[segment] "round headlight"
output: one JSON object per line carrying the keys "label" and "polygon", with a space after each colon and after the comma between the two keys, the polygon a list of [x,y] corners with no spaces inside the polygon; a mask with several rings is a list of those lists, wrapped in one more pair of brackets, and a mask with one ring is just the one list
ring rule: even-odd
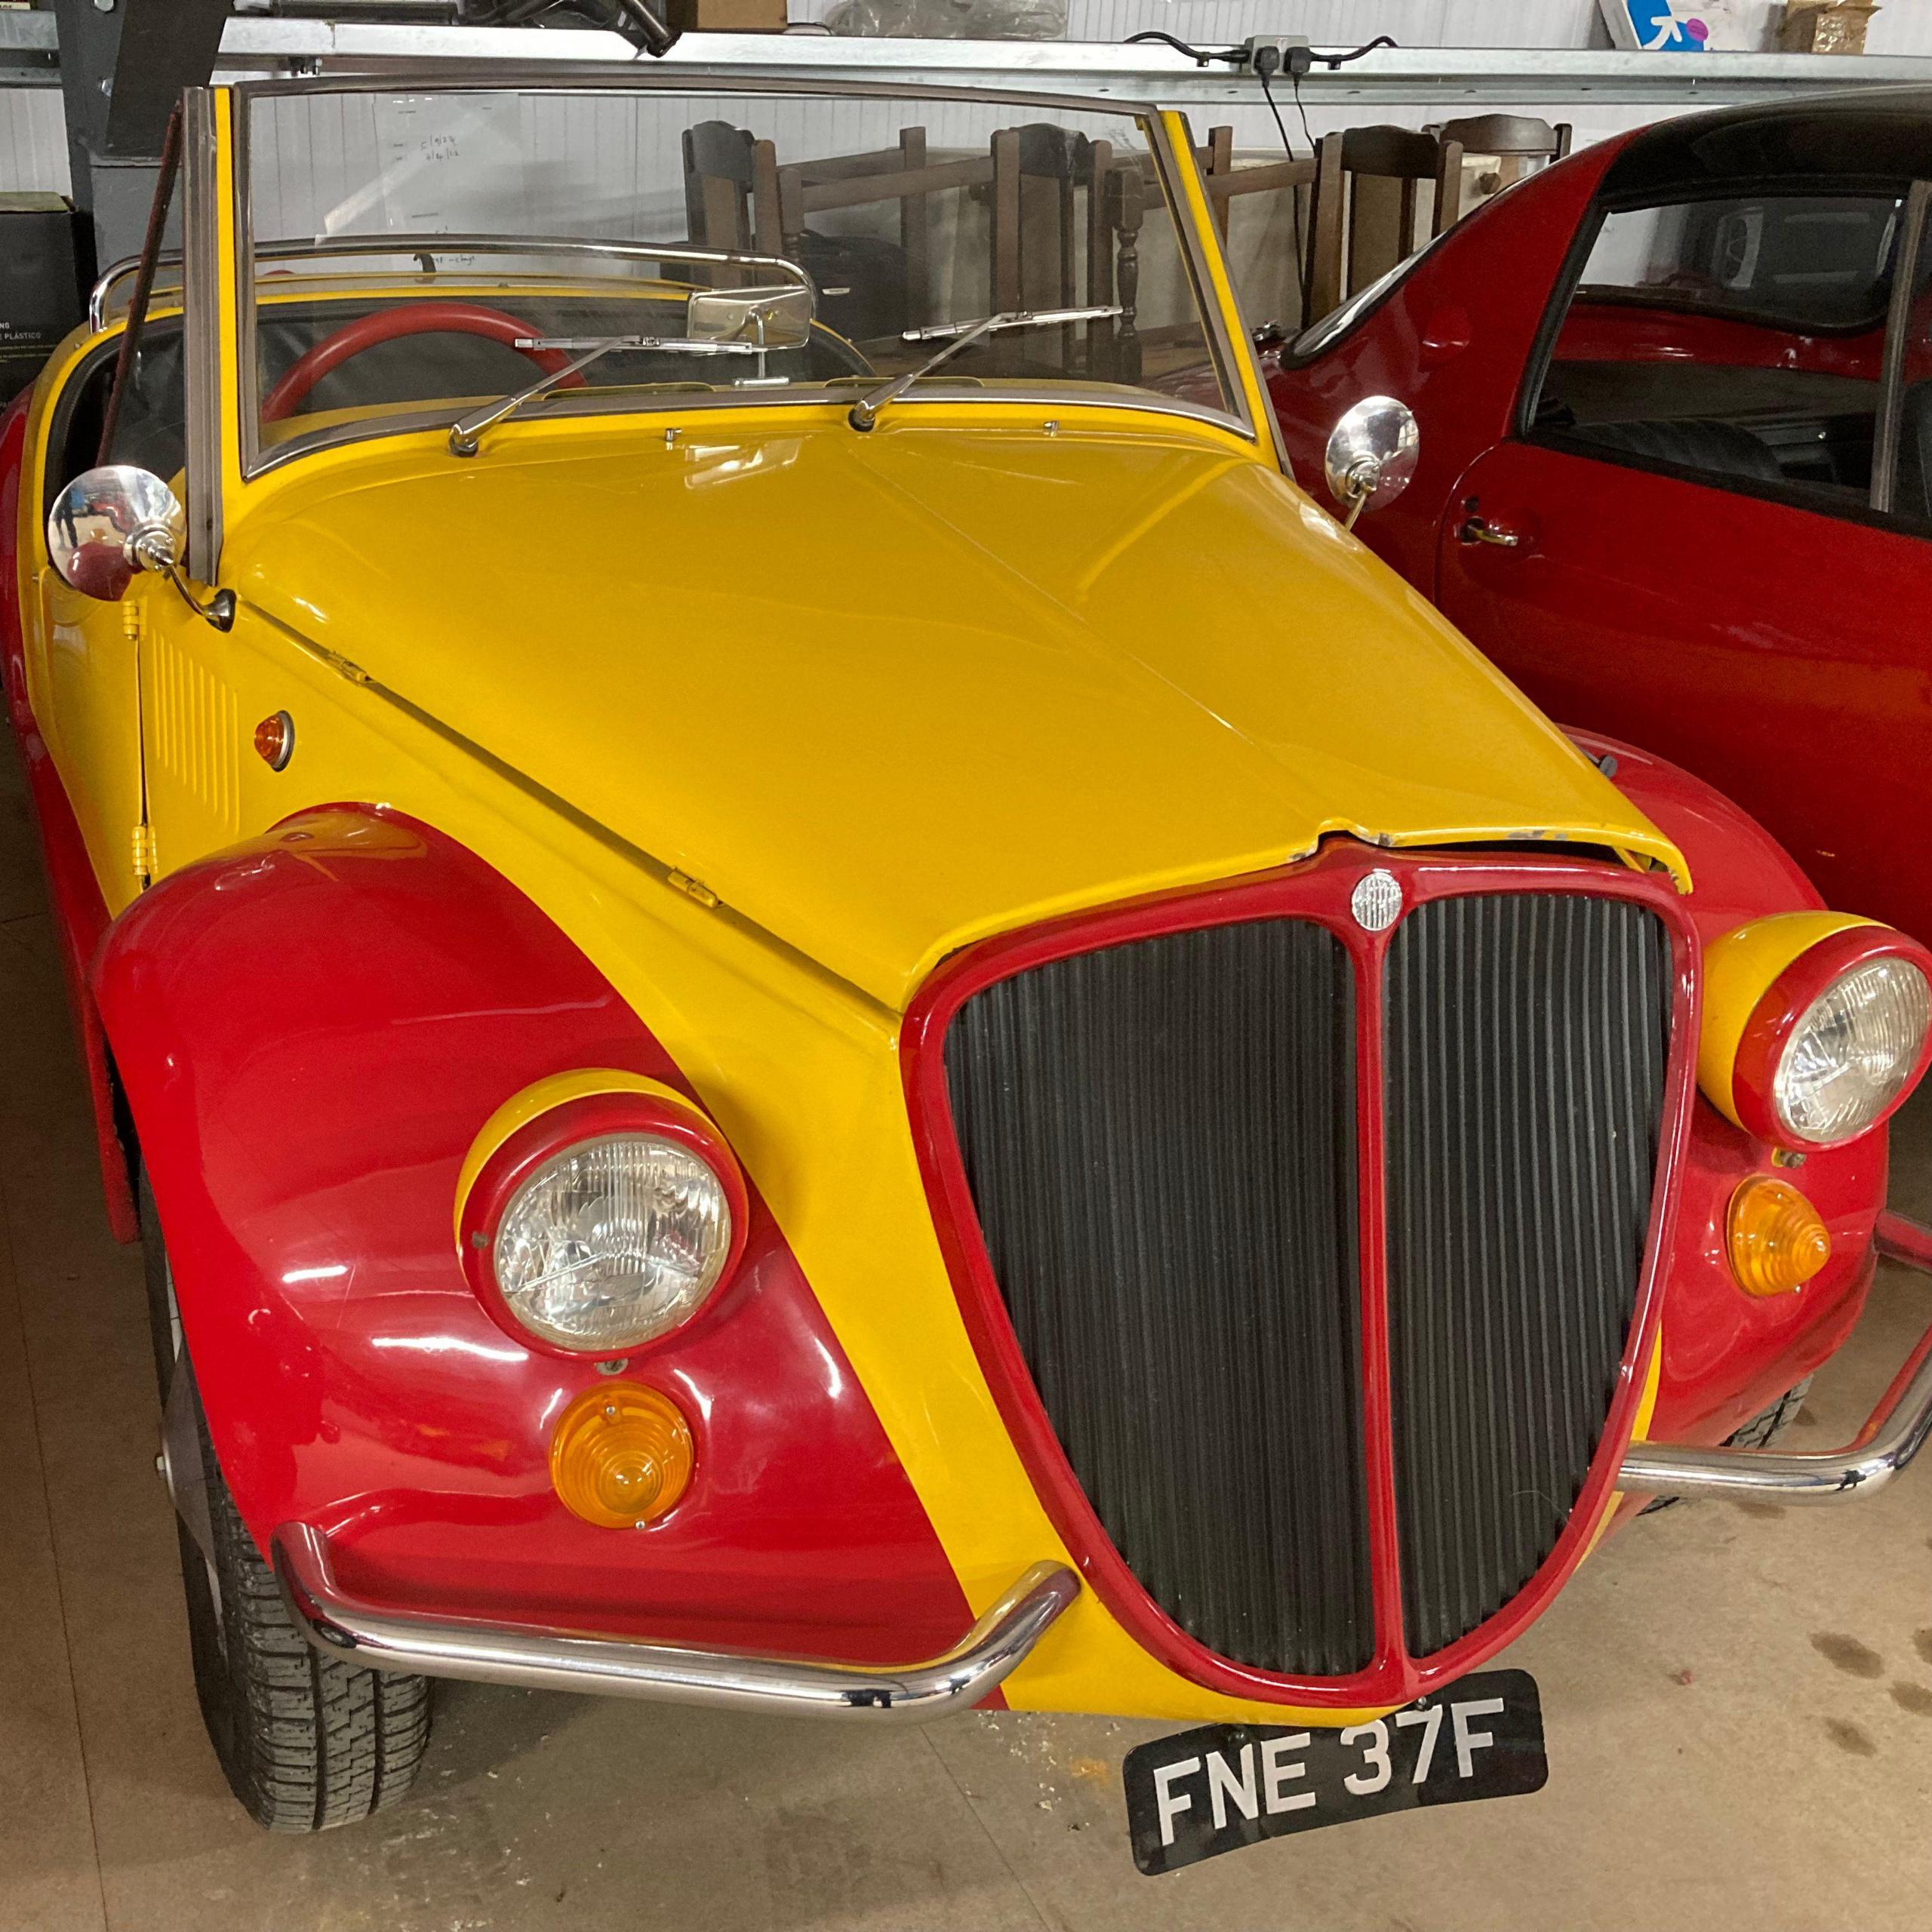
{"label": "round headlight", "polygon": [[1932,1017],[1932,990],[1918,965],[1900,956],[1881,956],[1842,973],[1804,1008],[1778,1058],[1771,1081],[1772,1105],[1782,1125],[1798,1139],[1818,1145],[1835,1143],[1862,1134],[1885,1116],[1918,1072]]}
{"label": "round headlight", "polygon": [[1841,1144],[1882,1124],[1923,1074],[1932,1052],[1932,954],[1909,937],[1887,927],[1821,914],[1784,915],[1735,929],[1706,949],[1706,1029],[1700,1046],[1700,1080],[1716,1103],[1749,1134],[1794,1151]]}
{"label": "round headlight", "polygon": [[723,1185],[712,1165],[692,1149],[654,1134],[612,1134],[579,1143],[541,1164],[518,1188],[503,1213],[493,1246],[492,1269],[506,1308],[523,1327],[562,1347],[612,1355],[640,1345],[688,1318],[718,1284],[733,1242],[733,1218]]}
{"label": "round headlight", "polygon": [[614,1358],[661,1337],[690,1320],[731,1275],[745,1244],[749,1218],[748,1189],[728,1143],[701,1110],[662,1084],[621,1072],[553,1076],[507,1103],[479,1135],[458,1186],[458,1247],[473,1288],[501,1325],[528,1344],[558,1352]]}

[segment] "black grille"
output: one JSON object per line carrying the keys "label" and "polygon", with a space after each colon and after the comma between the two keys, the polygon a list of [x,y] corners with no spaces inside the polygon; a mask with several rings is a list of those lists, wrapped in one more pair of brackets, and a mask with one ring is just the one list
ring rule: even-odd
{"label": "black grille", "polygon": [[1196,1640],[1227,1658],[1270,1671],[1334,1675],[1365,1667],[1372,1654],[1372,1613],[1363,1469],[1355,1208],[1353,995],[1349,961],[1333,936],[1305,921],[1275,920],[1208,928],[1118,946],[1044,964],[982,990],[963,1005],[947,1034],[945,1060],[959,1147],[996,1278],[1043,1405],[1075,1472],[1116,1549],[1155,1601]]}
{"label": "black grille", "polygon": [[1665,1084],[1672,980],[1669,937],[1654,913],[1623,900],[1538,893],[1446,899],[1420,907],[1398,927],[1389,957],[1385,991],[1389,1290],[1395,1472],[1405,1632],[1413,1655],[1429,1655],[1475,1627],[1524,1586],[1560,1536],[1601,1437],[1631,1320],[1647,1227]]}

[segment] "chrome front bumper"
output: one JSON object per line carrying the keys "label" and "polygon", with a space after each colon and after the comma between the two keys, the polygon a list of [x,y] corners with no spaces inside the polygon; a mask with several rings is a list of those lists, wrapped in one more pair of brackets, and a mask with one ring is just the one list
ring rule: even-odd
{"label": "chrome front bumper", "polygon": [[275,1532],[271,1555],[285,1603],[312,1646],[324,1654],[365,1667],[463,1678],[493,1684],[788,1713],[863,1717],[881,1722],[916,1723],[977,1703],[1010,1674],[1080,1592],[1079,1580],[1066,1565],[1044,1562],[1032,1566],[950,1649],[931,1660],[899,1666],[867,1666],[694,1649],[639,1640],[592,1637],[537,1627],[438,1619],[358,1603],[337,1585],[325,1537],[306,1524],[289,1524]]}
{"label": "chrome front bumper", "polygon": [[[1617,1483],[1622,1490],[1683,1496],[1720,1496],[1796,1503],[1828,1502],[1876,1492],[1911,1462],[1932,1432],[1932,1329],[1928,1327],[1850,1444],[1835,1451],[1791,1454],[1777,1451],[1632,1443],[1626,1452]],[[1932,1230],[1889,1213],[1878,1218],[1875,1245],[1882,1256],[1932,1275]]]}
{"label": "chrome front bumper", "polygon": [[[357,1601],[337,1584],[325,1537],[308,1524],[288,1524],[275,1531],[271,1552],[278,1583],[292,1617],[318,1652],[368,1667],[524,1687],[755,1709],[913,1723],[976,1704],[1016,1668],[1080,1592],[1080,1581],[1063,1564],[1035,1564],[948,1651],[924,1662],[879,1667],[771,1657],[386,1610]],[[1913,1459],[1932,1432],[1932,1327],[1928,1327],[1854,1440],[1843,1449],[1815,1454],[1633,1442],[1623,1457],[1617,1486],[1628,1491],[1819,1502],[1875,1492]],[[1932,1230],[1889,1214],[1880,1217],[1875,1243],[1881,1255],[1932,1275]]]}

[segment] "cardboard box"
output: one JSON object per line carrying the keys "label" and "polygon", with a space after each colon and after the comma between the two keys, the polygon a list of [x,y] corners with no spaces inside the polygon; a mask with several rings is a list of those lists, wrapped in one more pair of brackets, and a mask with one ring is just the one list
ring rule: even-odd
{"label": "cardboard box", "polygon": [[787,26],[787,0],[669,0],[665,11],[669,25],[681,32],[783,32]]}
{"label": "cardboard box", "polygon": [[83,317],[85,301],[81,285],[76,217],[69,202],[52,193],[0,195],[0,406],[32,383],[49,353]]}
{"label": "cardboard box", "polygon": [[1807,53],[1863,54],[1870,17],[1879,8],[1872,0],[1792,0],[1786,7],[1780,27],[1780,50]]}

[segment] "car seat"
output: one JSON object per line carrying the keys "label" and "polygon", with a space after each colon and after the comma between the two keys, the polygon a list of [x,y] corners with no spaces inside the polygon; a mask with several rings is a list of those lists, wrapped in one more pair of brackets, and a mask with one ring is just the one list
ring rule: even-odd
{"label": "car seat", "polygon": [[1776,483],[1785,479],[1772,449],[1752,432],[1730,422],[1693,419],[1658,419],[1578,424],[1570,433],[1597,445],[1628,454],[1675,464],[1706,473]]}

